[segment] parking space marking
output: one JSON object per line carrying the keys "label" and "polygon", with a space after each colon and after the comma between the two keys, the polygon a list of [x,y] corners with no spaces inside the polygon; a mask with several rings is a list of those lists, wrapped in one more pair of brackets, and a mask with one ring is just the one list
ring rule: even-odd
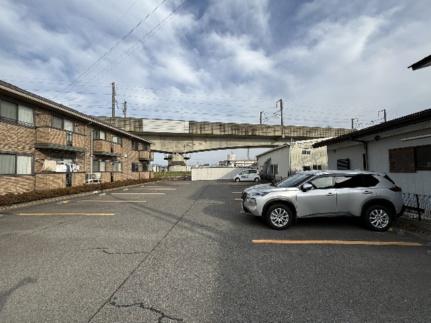
{"label": "parking space marking", "polygon": [[96,199],[92,200],[80,200],[76,202],[98,202],[115,203],[147,203],[147,201],[131,200],[132,201],[124,200],[107,200],[99,199]]}
{"label": "parking space marking", "polygon": [[18,213],[15,215],[22,216],[112,216],[116,214],[114,213],[98,213],[84,212],[86,213],[80,212],[24,212],[22,213]]}
{"label": "parking space marking", "polygon": [[238,201],[242,201],[242,199],[240,198],[236,198],[233,200]]}
{"label": "parking space marking", "polygon": [[238,191],[234,192],[231,193],[233,194],[242,194],[242,192]]}
{"label": "parking space marking", "polygon": [[374,241],[352,240],[252,240],[252,243],[257,244],[275,244],[298,245],[355,245],[378,246],[392,246],[415,247],[419,247],[424,245],[416,242],[394,241]]}
{"label": "parking space marking", "polygon": [[166,193],[160,192],[114,192],[110,194],[113,195],[166,195]]}
{"label": "parking space marking", "polygon": [[169,191],[175,191],[176,189],[176,188],[160,187],[144,187],[144,189],[150,190],[154,190]]}

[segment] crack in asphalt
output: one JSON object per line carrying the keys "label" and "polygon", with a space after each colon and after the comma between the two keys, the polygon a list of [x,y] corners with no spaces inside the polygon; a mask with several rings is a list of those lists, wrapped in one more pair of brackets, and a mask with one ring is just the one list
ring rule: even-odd
{"label": "crack in asphalt", "polygon": [[175,322],[183,322],[183,319],[172,316],[164,313],[163,311],[156,308],[152,306],[148,306],[141,302],[140,303],[124,304],[118,304],[114,302],[116,301],[113,301],[109,302],[110,305],[119,308],[124,308],[137,307],[142,308],[142,309],[151,311],[151,312],[159,314],[158,323],[162,323],[163,319],[168,319]]}
{"label": "crack in asphalt", "polygon": [[[108,304],[112,305],[116,301],[113,301],[115,295],[124,285],[129,279],[148,258],[154,250],[156,250],[163,240],[165,240],[171,232],[184,218],[195,205],[203,194],[208,188],[210,186],[206,186],[201,191],[196,197],[191,204],[177,220],[167,231],[163,236],[144,257],[137,265],[122,282],[114,291],[109,297],[97,310],[93,315],[89,318],[88,323],[90,323],[103,308],[105,306]],[[164,313],[148,305],[148,309],[153,309],[159,313]],[[167,316],[161,316],[159,319],[159,323],[160,323],[163,318],[170,318]],[[134,303],[137,304],[143,304],[141,303]],[[180,322],[183,320],[179,321],[176,322]]]}
{"label": "crack in asphalt", "polygon": [[99,251],[99,250],[106,254],[111,255],[127,255],[142,254],[146,254],[150,252],[146,251],[132,251],[128,252],[124,251],[113,251],[109,248],[95,247],[97,248],[82,249],[87,251],[90,250],[95,250]]}

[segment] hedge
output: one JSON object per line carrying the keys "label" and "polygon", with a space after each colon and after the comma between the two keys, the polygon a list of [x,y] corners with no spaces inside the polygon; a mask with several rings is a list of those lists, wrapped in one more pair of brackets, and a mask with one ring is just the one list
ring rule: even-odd
{"label": "hedge", "polygon": [[68,188],[62,188],[47,190],[41,190],[28,192],[17,194],[13,193],[9,193],[4,195],[0,195],[0,206],[6,206],[21,203],[29,202],[44,199],[57,197],[64,196],[81,193],[94,191],[107,189],[119,187],[130,185],[142,184],[142,183],[154,181],[155,179],[131,179],[127,180],[112,182],[108,182],[96,184],[90,184],[79,186],[72,187]]}

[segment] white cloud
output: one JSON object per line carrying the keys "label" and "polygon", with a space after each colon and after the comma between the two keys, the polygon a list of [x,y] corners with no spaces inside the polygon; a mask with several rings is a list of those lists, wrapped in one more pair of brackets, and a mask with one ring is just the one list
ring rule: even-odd
{"label": "white cloud", "polygon": [[[156,6],[160,0],[131,2],[109,1],[87,1],[84,7],[79,0],[65,2],[50,0],[40,2],[0,0],[0,78],[41,94],[52,97],[88,113],[107,114],[110,110],[110,82],[117,81],[119,101],[128,100],[131,115],[147,117],[245,122],[258,122],[259,111],[266,110],[270,116],[275,110],[275,101],[281,97],[285,98],[288,124],[349,126],[349,118],[359,116],[366,122],[377,116],[377,109],[387,108],[390,118],[429,107],[431,70],[411,71],[405,67],[431,53],[429,19],[431,8],[427,0],[410,2],[367,0],[348,1],[334,0],[301,2],[294,11],[289,3],[254,0],[214,0],[196,3],[186,2],[185,6],[166,20],[180,0],[166,2],[156,11],[131,35],[121,42],[110,54],[87,73],[70,89],[68,83],[82,73]],[[158,26],[151,35],[147,34],[154,26]],[[275,4],[279,12],[274,13]]]}

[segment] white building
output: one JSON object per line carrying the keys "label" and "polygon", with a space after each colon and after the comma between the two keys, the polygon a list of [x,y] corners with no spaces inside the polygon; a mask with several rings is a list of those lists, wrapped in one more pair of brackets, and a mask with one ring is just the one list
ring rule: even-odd
{"label": "white building", "polygon": [[277,147],[256,156],[258,169],[262,177],[268,179],[279,179],[288,177],[291,174],[299,171],[317,169],[327,169],[327,156],[326,147],[314,148],[313,145],[324,139],[318,139],[316,140],[309,140],[299,141]]}
{"label": "white building", "polygon": [[404,193],[425,194],[430,194],[431,190],[431,108],[383,123],[344,135],[316,143],[313,147],[322,147],[327,146],[328,154],[328,164],[330,169],[355,169],[376,171],[386,173],[402,188]]}

